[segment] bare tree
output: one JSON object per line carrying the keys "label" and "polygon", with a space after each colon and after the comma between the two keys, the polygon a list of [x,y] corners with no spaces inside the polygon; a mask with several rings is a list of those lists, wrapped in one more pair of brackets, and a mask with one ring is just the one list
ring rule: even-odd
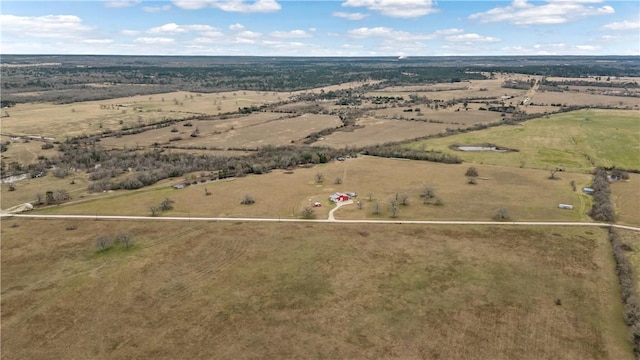
{"label": "bare tree", "polygon": [[161,202],[160,206],[160,210],[163,211],[168,211],[173,209],[173,204],[176,202],[168,198],[166,198]]}
{"label": "bare tree", "polygon": [[117,235],[115,240],[121,244],[125,249],[127,249],[133,245],[133,235],[129,233],[122,232]]}
{"label": "bare tree", "polygon": [[311,207],[306,207],[302,210],[301,214],[302,218],[307,219],[312,219],[316,217],[314,209]]}
{"label": "bare tree", "polygon": [[154,205],[153,205],[149,207],[150,213],[151,211],[151,216],[156,216],[158,215],[160,211],[158,207]]}
{"label": "bare tree", "polygon": [[98,251],[104,251],[111,247],[112,243],[112,239],[106,235],[101,235],[96,238],[95,242],[96,246],[98,249]]}
{"label": "bare tree", "polygon": [[478,177],[479,175],[477,170],[475,167],[471,166],[466,171],[465,176],[470,177]]}
{"label": "bare tree", "polygon": [[494,214],[493,219],[497,221],[506,221],[510,220],[510,216],[507,209],[505,208],[499,208]]}
{"label": "bare tree", "polygon": [[324,181],[324,175],[321,173],[317,173],[315,176],[315,182],[318,183],[323,183]]}
{"label": "bare tree", "polygon": [[408,194],[403,194],[405,193],[397,195],[397,199],[398,203],[403,206],[408,206],[409,204],[409,198]]}
{"label": "bare tree", "polygon": [[338,184],[336,185],[342,184],[342,179],[339,177],[338,177],[334,180],[334,184]]}
{"label": "bare tree", "polygon": [[206,197],[207,196],[208,196],[212,194],[206,187],[204,189]]}
{"label": "bare tree", "polygon": [[390,215],[392,218],[396,218],[398,215],[399,208],[398,205],[398,201],[396,200],[391,200],[389,204],[389,209]]}
{"label": "bare tree", "polygon": [[245,195],[241,201],[241,204],[244,205],[250,205],[255,203],[255,200],[252,195],[248,194],[245,194]]}
{"label": "bare tree", "polygon": [[379,204],[377,201],[371,204],[371,214],[373,215],[377,215],[381,214],[381,209]]}

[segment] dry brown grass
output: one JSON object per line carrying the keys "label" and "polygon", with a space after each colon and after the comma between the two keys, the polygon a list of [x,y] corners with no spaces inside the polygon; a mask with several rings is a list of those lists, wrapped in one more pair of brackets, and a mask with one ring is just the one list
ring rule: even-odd
{"label": "dry brown grass", "polygon": [[[74,201],[85,197],[91,197],[96,195],[87,193],[87,187],[90,182],[86,173],[72,173],[63,179],[57,178],[50,172],[44,177],[21,180],[14,183],[16,191],[9,191],[9,184],[1,184],[0,203],[2,209],[6,209],[11,207],[29,202],[30,204],[36,200],[36,194],[41,194],[44,201],[44,196],[47,191],[67,190]],[[70,184],[73,180],[74,184]]]}
{"label": "dry brown grass", "polygon": [[537,92],[535,96],[533,97],[532,102],[538,104],[545,104],[560,103],[569,106],[579,105],[586,106],[598,106],[624,108],[632,108],[637,109],[640,104],[640,98],[603,95],[594,95],[586,93],[570,92]]}
{"label": "dry brown grass", "polygon": [[[464,228],[393,225],[290,224],[80,221],[2,220],[2,357],[9,359],[50,359],[73,358],[148,359],[203,358],[232,359],[274,358],[521,359],[561,358],[566,359],[631,359],[609,244],[604,230],[555,228]],[[121,230],[134,234],[135,246],[127,251],[119,247],[97,254],[93,243],[98,234],[114,235]]]}
{"label": "dry brown grass", "polygon": [[640,225],[640,174],[630,174],[630,179],[626,181],[616,181],[611,184],[612,197],[611,197],[615,207],[616,218],[619,222],[636,225]]}
{"label": "dry brown grass", "polygon": [[[195,120],[190,122],[193,126],[185,127],[183,123],[134,135],[129,135],[118,138],[113,137],[102,140],[101,144],[110,147],[122,147],[149,146],[155,143],[182,147],[193,146],[211,148],[255,148],[267,145],[286,145],[305,137],[309,134],[326,128],[340,126],[342,123],[337,116],[306,114],[292,118],[288,114],[272,113],[256,113],[246,116],[223,120]],[[190,136],[198,128],[197,138]],[[181,137],[180,141],[169,141],[175,137]],[[179,132],[172,132],[174,128]]]}
{"label": "dry brown grass", "polygon": [[[338,209],[337,217],[346,219],[389,218],[387,203],[396,193],[409,195],[410,206],[400,208],[399,219],[416,220],[490,220],[497,208],[506,207],[514,220],[589,221],[585,213],[590,208],[590,197],[571,190],[570,181],[575,181],[578,189],[590,184],[591,176],[587,174],[562,173],[559,180],[548,180],[548,171],[474,164],[483,180],[478,180],[478,185],[469,185],[464,175],[469,164],[450,165],[416,161],[404,161],[371,157],[361,157],[340,162],[334,162],[305,169],[296,169],[291,175],[281,171],[229,180],[223,180],[176,190],[167,185],[184,181],[180,178],[164,182],[152,188],[139,191],[118,191],[99,200],[46,209],[46,213],[71,214],[133,215],[149,215],[149,206],[158,204],[166,197],[176,200],[175,209],[165,214],[178,216],[231,217],[299,217],[301,209],[318,200],[324,205],[316,210],[317,217],[326,219],[332,205],[328,200],[329,195],[337,191],[356,191],[364,203],[363,209],[359,210],[355,204]],[[444,206],[423,205],[420,194],[425,187],[431,187],[444,202]],[[376,217],[370,213],[369,193],[379,202],[384,213]],[[239,204],[245,194],[251,194],[257,201],[249,206]],[[326,182],[320,184],[314,183],[316,173],[323,173]],[[557,209],[559,203],[574,204],[574,210]],[[333,180],[339,177],[343,183],[337,186]],[[205,188],[213,194],[205,196]]]}
{"label": "dry brown grass", "polygon": [[118,130],[125,126],[134,126],[142,123],[147,124],[156,122],[166,118],[181,119],[198,114],[216,115],[222,113],[237,111],[238,107],[256,106],[286,98],[285,94],[270,92],[239,91],[231,92],[204,94],[185,92],[176,92],[161,94],[137,96],[97,101],[91,101],[69,104],[34,103],[17,105],[8,110],[10,117],[2,117],[2,130],[4,134],[21,135],[38,134],[62,140],[69,136],[98,133],[108,129],[114,131]]}
{"label": "dry brown grass", "polygon": [[[0,154],[0,156],[5,163],[8,164],[15,161],[25,166],[32,163],[37,163],[39,155],[49,158],[56,156],[58,152],[56,148],[43,150],[42,146],[45,142],[35,141],[24,142],[21,140],[9,144],[7,151]],[[7,141],[11,141],[9,136],[2,136],[0,141],[4,142]]]}

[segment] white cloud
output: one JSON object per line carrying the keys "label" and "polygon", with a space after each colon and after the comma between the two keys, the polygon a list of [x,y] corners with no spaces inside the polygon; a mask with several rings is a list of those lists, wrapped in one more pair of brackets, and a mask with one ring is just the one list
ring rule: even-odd
{"label": "white cloud", "polygon": [[237,37],[236,39],[235,37],[234,43],[239,44],[255,44],[256,42],[255,40],[241,37]]}
{"label": "white cloud", "polygon": [[149,45],[156,45],[171,44],[175,43],[175,39],[171,38],[159,37],[142,37],[134,40],[135,43]]}
{"label": "white cloud", "polygon": [[140,34],[141,32],[142,31],[134,30],[123,30],[119,32],[121,33],[120,34],[127,36],[136,36]]}
{"label": "white cloud", "polygon": [[102,45],[114,43],[112,39],[87,39],[82,41],[82,42],[86,44],[97,44]]}
{"label": "white cloud", "polygon": [[361,20],[369,16],[368,14],[359,13],[359,12],[354,13],[340,12],[333,12],[333,16],[350,20],[355,20],[353,21]]}
{"label": "white cloud", "polygon": [[314,32],[311,28],[309,32],[302,30],[280,31],[275,31],[269,34],[273,37],[278,38],[307,38],[312,36],[311,32]]}
{"label": "white cloud", "polygon": [[540,43],[529,46],[515,46],[502,48],[503,53],[518,55],[581,55],[588,54],[590,55],[600,53],[601,47],[593,45],[571,45],[559,42],[561,43]]}
{"label": "white cloud", "polygon": [[143,11],[150,13],[156,13],[170,10],[172,6],[168,5],[164,5],[162,6],[158,6],[152,7],[154,6],[146,7],[142,7]]}
{"label": "white cloud", "polygon": [[364,27],[348,30],[347,35],[353,38],[383,38],[399,42],[415,41],[432,40],[444,38],[449,41],[456,42],[474,41],[479,42],[495,42],[500,40],[492,37],[487,37],[471,33],[464,33],[464,30],[455,28],[438,30],[432,33],[414,33],[396,30],[386,27],[376,27],[372,28]]}
{"label": "white cloud", "polygon": [[219,30],[217,28],[207,25],[202,25],[198,24],[192,25],[179,25],[175,23],[170,23],[157,27],[151,28],[146,33],[155,34],[178,34],[185,33],[193,31],[198,32],[207,32],[211,31],[216,32]]}
{"label": "white cloud", "polygon": [[527,0],[514,0],[509,6],[503,7],[497,7],[487,11],[470,15],[468,19],[478,21],[482,23],[505,22],[509,22],[518,25],[553,24],[558,24],[565,23],[580,17],[583,17],[615,13],[613,7],[607,5],[600,7],[588,6],[584,3],[589,3],[600,2],[600,0],[547,0],[545,5],[534,5],[527,2]]}
{"label": "white cloud", "polygon": [[187,30],[175,23],[170,23],[157,27],[152,28],[147,31],[147,32],[151,34],[177,34],[186,32]]}
{"label": "white cloud", "polygon": [[133,6],[141,2],[141,0],[108,0],[110,1],[105,1],[105,5],[106,7],[115,8],[120,8]]}
{"label": "white cloud", "polygon": [[586,51],[594,51],[598,49],[598,47],[593,45],[576,45],[575,48],[579,50]]}
{"label": "white cloud", "polygon": [[257,0],[253,1],[237,0],[173,0],[173,4],[178,7],[183,9],[194,10],[209,7],[217,8],[221,10],[229,12],[252,13],[259,13],[280,11],[281,6],[276,0]]}
{"label": "white cloud", "polygon": [[237,31],[245,29],[245,26],[239,23],[234,24],[230,25],[229,24],[229,29],[235,31]]}
{"label": "white cloud", "polygon": [[262,36],[262,34],[258,32],[249,31],[247,30],[248,31],[243,31],[237,34],[238,37],[245,38],[258,38]]}
{"label": "white cloud", "polygon": [[199,34],[203,37],[212,38],[217,38],[222,37],[225,35],[221,32],[216,30],[211,30],[213,31],[204,31]]}
{"label": "white cloud", "polygon": [[177,7],[182,9],[191,10],[195,10],[204,8],[208,6],[212,2],[209,0],[172,0],[173,4]]}
{"label": "white cloud", "polygon": [[386,16],[400,18],[410,18],[424,16],[438,11],[433,7],[435,2],[431,0],[348,0],[342,3],[342,6],[347,7],[364,7],[373,11],[377,11]]}
{"label": "white cloud", "polygon": [[462,33],[465,31],[462,29],[455,28],[451,28],[449,29],[438,30],[434,32],[434,35],[438,36],[443,35],[443,36],[448,35],[452,35]]}
{"label": "white cloud", "polygon": [[640,29],[640,21],[630,21],[624,20],[626,21],[619,22],[615,22],[607,24],[601,27],[604,29],[611,30],[635,30]]}
{"label": "white cloud", "polygon": [[10,15],[0,15],[0,22],[2,25],[2,32],[5,34],[12,34],[17,36],[30,37],[53,38],[76,38],[89,31],[93,28],[82,24],[82,19],[74,15],[50,15],[35,17],[26,17]]}
{"label": "white cloud", "polygon": [[445,38],[446,41],[455,42],[463,42],[471,44],[474,43],[485,43],[496,42],[500,41],[500,39],[493,37],[482,36],[478,34],[474,33],[468,33],[464,34],[449,36]]}

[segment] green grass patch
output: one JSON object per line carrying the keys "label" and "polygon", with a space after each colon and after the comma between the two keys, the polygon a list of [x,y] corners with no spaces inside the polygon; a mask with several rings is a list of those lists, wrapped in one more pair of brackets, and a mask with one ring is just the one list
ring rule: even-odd
{"label": "green grass patch", "polygon": [[[636,111],[610,110],[599,110],[589,109],[557,114],[544,118],[535,119],[515,126],[502,126],[443,138],[422,140],[407,144],[409,148],[441,151],[460,157],[467,162],[546,169],[561,167],[568,171],[589,172],[594,166],[615,167],[640,170],[640,114]],[[487,151],[477,152],[466,152],[450,149],[454,145],[479,145],[491,144],[519,151],[503,153]]]}

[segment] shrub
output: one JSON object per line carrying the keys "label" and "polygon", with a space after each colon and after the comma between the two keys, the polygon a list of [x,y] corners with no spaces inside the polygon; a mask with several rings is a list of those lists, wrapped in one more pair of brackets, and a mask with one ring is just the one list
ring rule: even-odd
{"label": "shrub", "polygon": [[116,236],[115,240],[122,246],[126,249],[127,249],[133,245],[133,235],[129,233],[121,232]]}
{"label": "shrub", "polygon": [[475,167],[471,166],[466,171],[465,176],[470,177],[478,177],[479,175],[477,170]]}
{"label": "shrub", "polygon": [[168,198],[166,198],[161,202],[160,206],[160,210],[163,211],[168,211],[173,209],[173,203],[175,203],[176,202]]}
{"label": "shrub", "polygon": [[499,208],[494,214],[493,219],[497,221],[506,221],[510,220],[510,217],[507,209],[505,208]]}
{"label": "shrub", "polygon": [[244,205],[250,205],[255,203],[255,200],[252,195],[248,194],[246,194],[241,201],[241,204]]}
{"label": "shrub", "polygon": [[302,211],[301,213],[301,217],[305,219],[314,219],[316,216],[314,209],[310,207],[305,207]]}
{"label": "shrub", "polygon": [[96,238],[95,242],[96,246],[98,249],[98,251],[104,251],[110,248],[111,247],[113,242],[111,238],[106,235],[101,235]]}

